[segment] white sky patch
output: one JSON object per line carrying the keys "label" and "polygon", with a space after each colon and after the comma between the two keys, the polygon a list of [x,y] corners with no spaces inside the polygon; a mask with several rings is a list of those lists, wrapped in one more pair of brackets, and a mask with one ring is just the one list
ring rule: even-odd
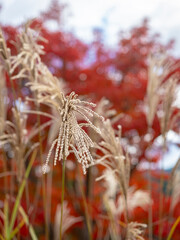
{"label": "white sky patch", "polygon": [[[177,162],[180,156],[180,149],[178,146],[179,143],[180,145],[180,136],[176,133],[174,131],[170,130],[167,135],[168,148],[167,150],[162,157],[163,158],[159,161],[151,164],[153,170],[154,169],[161,169],[162,164],[164,170],[169,170],[173,168]],[[160,136],[154,141],[154,147],[161,148],[162,150],[163,146],[163,138],[164,137]],[[143,170],[145,170],[149,168],[149,164],[146,160],[146,162],[141,162],[139,166],[138,165],[138,169]],[[156,152],[153,153],[154,149],[149,155],[149,157],[155,155],[156,157]]]}
{"label": "white sky patch", "polygon": [[[169,146],[169,150],[165,155],[163,159],[163,168],[166,170],[172,169],[174,167],[178,160],[180,156],[180,148],[175,145],[174,146],[173,144]],[[161,169],[161,165],[162,165],[160,161],[158,164],[159,169],[160,167]]]}
{"label": "white sky patch", "polygon": [[44,10],[48,8],[50,1],[51,0],[1,0],[2,10],[0,16],[0,21],[4,23],[17,25],[18,24],[22,23],[24,21],[29,18],[33,18],[38,16],[39,12]]}
{"label": "white sky patch", "polygon": [[[65,23],[66,29],[72,31],[80,38],[88,42],[92,40],[92,29],[97,27],[103,29],[104,31],[105,42],[112,46],[117,43],[119,30],[124,30],[126,31],[140,23],[144,17],[148,17],[150,20],[150,26],[152,27],[153,31],[161,34],[161,40],[165,43],[171,39],[175,39],[176,41],[174,55],[180,56],[180,1],[178,0],[135,0],[136,1],[130,0],[122,1],[118,0],[61,0],[59,1],[68,5],[65,15]],[[3,7],[0,17],[0,21],[4,23],[18,24],[28,18],[36,17],[40,11],[45,10],[49,6],[50,0],[0,0]]]}

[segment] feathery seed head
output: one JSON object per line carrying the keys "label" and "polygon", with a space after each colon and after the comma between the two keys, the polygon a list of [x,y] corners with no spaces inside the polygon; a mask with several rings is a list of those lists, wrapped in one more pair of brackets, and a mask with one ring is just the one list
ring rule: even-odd
{"label": "feathery seed head", "polygon": [[[83,219],[83,217],[75,217],[71,215],[70,210],[68,206],[68,205],[67,201],[64,201],[63,208],[63,216],[62,231],[62,235],[73,225],[78,222],[82,221]],[[54,227],[54,236],[55,240],[58,240],[59,238],[60,225],[61,213],[61,206],[62,205],[58,204],[56,211]]]}
{"label": "feathery seed head", "polygon": [[[166,85],[172,85],[168,83],[169,79],[167,79],[167,84],[165,80],[167,78],[169,74],[179,67],[179,63],[175,64],[172,60],[167,58],[167,55],[163,53],[164,54],[154,55],[150,55],[149,60],[148,76],[147,95],[147,106],[148,104],[147,118],[148,126],[151,127],[160,101],[163,96],[161,96],[164,91],[164,86],[166,89]],[[169,90],[170,92],[170,88],[174,88],[169,86]],[[172,76],[170,80],[171,81]]]}
{"label": "feathery seed head", "polygon": [[[102,152],[104,156],[97,156],[98,160],[96,161],[97,165],[98,163],[104,166],[114,172],[120,184],[121,191],[125,197],[126,197],[129,184],[130,172],[130,161],[129,157],[127,153],[125,155],[121,144],[121,128],[119,128],[118,135],[117,137],[114,130],[112,126],[110,120],[106,120],[103,124],[102,130],[101,131],[102,141],[97,148],[98,149]],[[101,179],[105,177],[103,174],[102,176],[97,179]]]}
{"label": "feathery seed head", "polygon": [[[86,168],[88,168],[90,164],[93,165],[94,161],[89,150],[94,144],[90,137],[87,134],[82,127],[89,127],[93,129],[100,134],[100,129],[93,125],[89,117],[94,116],[104,119],[85,105],[93,106],[96,106],[92,103],[91,103],[78,99],[78,95],[73,92],[69,96],[64,96],[64,94],[60,92],[58,96],[59,96],[59,101],[60,105],[58,106],[56,98],[52,103],[57,109],[59,113],[61,122],[58,137],[53,142],[48,154],[45,165],[43,168],[43,171],[46,172],[46,168],[50,159],[51,154],[55,146],[56,146],[54,161],[54,165],[56,165],[58,159],[60,161],[65,157],[66,159],[70,152],[69,147],[75,155],[77,159],[82,165],[84,174],[86,172]],[[77,117],[78,113],[86,123],[78,124]],[[47,100],[48,102],[48,97]]]}
{"label": "feathery seed head", "polygon": [[130,222],[129,224],[128,222],[127,233],[127,239],[130,240],[135,240],[139,239],[140,240],[144,240],[144,238],[140,235],[142,235],[144,231],[147,226],[148,225],[140,223],[134,222]]}

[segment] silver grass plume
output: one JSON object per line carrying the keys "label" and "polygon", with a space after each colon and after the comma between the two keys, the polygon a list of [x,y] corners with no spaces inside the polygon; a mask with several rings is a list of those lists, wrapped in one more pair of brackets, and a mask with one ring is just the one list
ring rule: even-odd
{"label": "silver grass plume", "polygon": [[24,27],[21,33],[18,37],[18,41],[16,42],[18,53],[16,56],[12,56],[11,59],[11,73],[13,74],[16,69],[18,68],[18,74],[13,76],[13,79],[18,79],[25,78],[29,80],[29,82],[38,82],[39,84],[43,84],[47,87],[49,87],[53,85],[56,85],[56,89],[58,86],[62,92],[62,87],[64,87],[61,81],[54,76],[52,74],[45,64],[41,61],[41,56],[45,54],[43,45],[39,44],[39,41],[44,42],[48,41],[42,37],[39,32],[29,27],[30,23],[31,22],[27,22]]}
{"label": "silver grass plume", "polygon": [[52,74],[45,64],[41,61],[41,55],[44,55],[45,53],[43,49],[43,45],[39,45],[39,41],[44,42],[47,40],[43,38],[40,34],[40,33],[29,27],[30,23],[31,22],[27,22],[18,38],[19,39],[16,44],[17,46],[18,53],[16,56],[12,56],[11,59],[11,73],[13,74],[16,68],[20,69],[19,70],[17,74],[13,76],[13,79],[20,79],[25,77],[26,78],[31,82],[36,82],[39,84],[45,85],[46,87],[50,87],[59,88],[62,92],[62,87],[64,87],[61,81],[54,76]]}
{"label": "silver grass plume", "polygon": [[[102,141],[96,146],[98,150],[100,150],[103,155],[104,156],[100,156],[96,155],[97,161],[96,159],[96,164],[100,164],[104,166],[112,173],[111,175],[119,185],[120,187],[120,191],[122,195],[124,200],[125,208],[124,214],[126,223],[128,223],[127,198],[127,194],[129,185],[130,171],[130,161],[127,152],[125,156],[123,150],[121,143],[121,127],[119,126],[118,136],[116,136],[115,131],[114,131],[112,126],[110,120],[106,120],[103,124],[101,130]],[[105,194],[104,199],[104,204],[106,208],[108,214],[110,218],[111,227],[112,235],[116,239],[118,239],[118,226],[116,223],[116,218],[117,216],[112,213],[112,209],[111,209],[114,204],[114,199],[109,198],[109,196]],[[107,176],[104,174],[97,179],[98,180],[106,178],[107,180]],[[115,196],[111,196],[114,197],[115,199]]]}
{"label": "silver grass plume", "polygon": [[[24,29],[20,36],[19,35],[21,49],[19,55],[15,57],[15,61],[20,63],[21,69],[17,75],[12,78],[23,78],[25,73],[28,80],[27,86],[33,84],[34,88],[32,86],[34,98],[36,99],[36,103],[46,102],[47,96],[45,98],[44,95],[49,94],[52,99],[58,99],[59,92],[66,92],[65,84],[62,79],[58,79],[57,77],[53,76],[47,66],[41,61],[41,57],[44,53],[42,45],[39,45],[38,41],[40,40],[45,42],[46,40],[40,36],[38,32],[28,27],[30,25],[26,24]],[[57,111],[56,109],[52,109],[52,115],[54,116],[54,120],[50,128],[48,136],[48,145],[54,140],[56,136],[60,126],[59,121],[56,121]],[[24,61],[24,55],[26,55],[27,62]],[[35,89],[37,84],[37,92]],[[33,48],[36,51],[32,51]]]}
{"label": "silver grass plume", "polygon": [[[151,200],[148,192],[141,190],[135,190],[135,188],[134,187],[130,187],[128,190],[127,198],[127,202],[128,212],[132,213],[131,212],[136,208],[139,207],[144,209],[144,210],[151,204],[152,200]],[[113,213],[116,214],[121,215],[125,210],[125,206],[122,195],[121,194],[118,198],[116,207],[116,211]]]}
{"label": "silver grass plume", "polygon": [[0,54],[1,60],[2,65],[7,72],[9,72],[11,68],[11,61],[10,63],[11,54],[10,49],[7,47],[5,39],[1,29],[0,30]]}
{"label": "silver grass plume", "polygon": [[[112,123],[112,119],[114,119],[116,114],[116,110],[114,109],[109,109],[113,106],[112,105],[109,100],[103,97],[97,104],[94,110],[98,115],[102,116],[106,119],[110,119]],[[95,116],[92,117],[94,118],[91,118],[92,123],[97,127],[101,129],[102,123],[101,119],[99,117]],[[92,140],[96,142],[98,142],[100,141],[101,137],[100,135],[94,134],[94,131],[89,131],[88,133]]]}
{"label": "silver grass plume", "polygon": [[[120,184],[121,191],[125,198],[127,197],[127,191],[129,186],[130,170],[130,160],[127,153],[125,155],[121,144],[121,126],[119,126],[118,136],[116,136],[113,128],[111,124],[110,120],[106,120],[103,124],[101,131],[102,140],[98,146],[97,144],[97,149],[99,149],[103,154],[103,156],[96,156],[97,158],[96,164],[100,164],[113,171],[117,179]],[[103,174],[102,176],[97,179],[98,180],[99,180],[105,177]]]}
{"label": "silver grass plume", "polygon": [[98,103],[95,110],[96,110],[96,112],[100,115],[105,115],[103,116],[107,119],[113,118],[117,113],[115,109],[111,109],[112,105],[109,100],[103,97]]}
{"label": "silver grass plume", "polygon": [[147,106],[148,104],[147,118],[148,126],[151,127],[154,119],[155,114],[157,110],[159,104],[164,83],[163,82],[170,72],[174,70],[177,66],[173,61],[168,59],[166,55],[159,53],[161,54],[152,55],[152,53],[149,57],[148,79],[147,92]]}
{"label": "silver grass plume", "polygon": [[[40,143],[34,143],[30,145],[31,140],[32,141],[33,137],[37,135],[39,131],[42,131],[45,127],[49,126],[52,122],[51,120],[43,124],[39,127],[34,126],[30,131],[28,131],[26,126],[27,122],[27,116],[26,112],[21,110],[22,103],[20,98],[19,100],[18,98],[18,104],[17,106],[12,108],[13,120],[12,122],[8,120],[5,121],[4,130],[0,137],[0,147],[4,147],[8,143],[11,147],[12,155],[13,159],[15,159],[17,167],[17,177],[20,182],[22,178],[24,173],[25,167],[25,163],[33,150],[40,145],[38,144]],[[24,107],[25,109],[25,105],[24,103]]]}
{"label": "silver grass plume", "polygon": [[[105,169],[103,176],[104,174],[105,185],[106,189],[105,194],[107,202],[108,202],[109,208],[114,216],[121,216],[121,215],[125,210],[124,196],[121,194],[117,197],[118,191],[118,182],[114,172],[109,169]],[[136,191],[135,187],[130,187],[128,188],[127,197],[127,209],[130,214],[135,208],[140,207],[144,209],[146,209],[148,205],[152,203],[148,192],[141,190],[137,189]]]}
{"label": "silver grass plume", "polygon": [[[83,217],[75,217],[71,215],[70,214],[70,208],[69,210],[67,201],[64,201],[63,206],[63,216],[62,231],[62,235],[64,235],[67,230],[76,223],[83,221]],[[57,240],[59,239],[60,226],[61,212],[61,204],[58,204],[57,207],[55,216],[54,231],[54,239]]]}
{"label": "silver grass plume", "polygon": [[[106,119],[110,119],[111,123],[113,124],[119,120],[123,115],[122,113],[118,114],[117,115],[117,111],[113,108],[111,107],[113,106],[111,102],[107,99],[103,97],[97,104],[96,108],[95,109],[95,110],[98,114],[103,116]],[[101,127],[101,122],[99,122],[99,126]]]}
{"label": "silver grass plume", "polygon": [[163,96],[162,107],[160,111],[160,119],[161,133],[164,139],[164,143],[166,140],[166,135],[170,127],[171,119],[173,113],[174,107],[173,109],[173,104],[175,100],[176,94],[177,84],[177,80],[179,79],[171,77],[173,78],[168,79],[168,82],[164,84],[164,92]]}
{"label": "silver grass plume", "polygon": [[143,234],[145,229],[146,229],[147,225],[145,224],[135,222],[131,222],[129,223],[128,224],[127,231],[127,235],[126,239],[129,240],[144,240],[144,239],[141,235]]}
{"label": "silver grass plume", "polygon": [[[47,167],[53,150],[56,145],[56,149],[54,159],[54,165],[56,165],[58,159],[60,161],[65,157],[66,159],[70,152],[74,153],[79,163],[81,163],[83,168],[83,172],[86,173],[86,168],[87,168],[94,163],[93,157],[91,155],[90,151],[89,151],[91,147],[94,147],[94,143],[84,130],[83,127],[90,127],[98,133],[101,134],[100,129],[93,125],[94,124],[90,121],[90,117],[95,116],[104,119],[100,116],[89,107],[95,107],[95,104],[84,101],[78,99],[78,95],[73,92],[70,95],[66,96],[61,92],[55,93],[55,96],[51,96],[51,88],[49,93],[47,88],[44,94],[43,103],[47,104],[58,111],[59,115],[60,128],[59,129],[58,136],[53,142],[49,151],[43,170],[44,174],[47,170]],[[31,83],[31,90],[37,90],[40,94],[42,93],[41,84],[38,88],[38,85]],[[85,122],[79,124],[77,120],[77,115],[80,115]],[[41,102],[41,97],[38,101]],[[71,148],[71,150],[68,149]]]}
{"label": "silver grass plume", "polygon": [[6,120],[4,132],[0,137],[0,146],[4,146],[6,144],[10,144],[12,148],[12,150],[13,158],[16,160],[17,164],[17,176],[19,181],[21,180],[23,175],[24,169],[24,159],[26,147],[26,134],[27,136],[26,124],[27,116],[20,113],[17,108],[12,108],[13,118],[13,122],[7,121]]}
{"label": "silver grass plume", "polygon": [[[13,65],[12,72],[18,67],[22,68],[18,74],[13,78],[21,78],[25,76],[29,78],[29,83],[27,84],[35,94],[35,99],[31,99],[38,103],[43,103],[49,106],[53,109],[60,114],[61,121],[60,119],[61,124],[59,124],[60,127],[58,131],[58,138],[54,140],[51,147],[44,168],[45,172],[53,149],[57,144],[54,162],[55,166],[58,158],[60,161],[64,155],[66,158],[69,154],[69,147],[71,147],[71,151],[73,151],[77,157],[78,161],[82,163],[84,174],[88,166],[88,162],[93,163],[92,157],[88,149],[94,145],[92,141],[82,128],[82,126],[92,127],[95,131],[100,132],[100,130],[94,126],[90,120],[87,116],[92,117],[93,115],[100,116],[85,105],[95,106],[92,104],[84,101],[80,101],[74,93],[70,94],[69,96],[65,97],[60,88],[59,80],[53,76],[45,65],[41,62],[40,58],[40,54],[43,54],[42,46],[38,45],[37,42],[36,33],[35,35],[32,29],[26,28],[24,32],[20,36],[20,42],[21,47],[18,55],[14,57],[11,61]],[[74,112],[78,113],[88,123],[84,124],[78,125]],[[32,48],[35,51],[31,51]],[[26,76],[27,72],[29,76]],[[72,105],[75,104],[76,106]]]}
{"label": "silver grass plume", "polygon": [[19,73],[15,76],[12,78],[26,78],[30,75],[28,74],[33,72],[33,77],[35,81],[38,74],[37,70],[36,65],[41,62],[41,60],[40,56],[44,54],[43,47],[42,45],[38,44],[38,41],[46,41],[45,39],[40,36],[38,32],[30,28],[29,27],[30,22],[29,22],[25,25],[24,29],[18,37],[18,42],[16,43],[18,52],[17,56],[12,56],[11,59],[11,64],[12,66],[10,71],[12,75],[16,69],[20,67],[20,69]]}
{"label": "silver grass plume", "polygon": [[105,185],[106,189],[105,194],[107,197],[107,198],[111,199],[115,199],[116,197],[116,196],[118,189],[118,182],[114,172],[113,171],[109,169],[105,169],[103,173],[104,178],[105,182]]}
{"label": "silver grass plume", "polygon": [[36,97],[35,101],[36,101],[39,103],[43,103],[49,106],[54,106],[58,109],[59,104],[61,104],[62,92],[63,83],[51,74],[48,68],[42,63],[41,63],[36,66],[38,70],[38,76],[37,81],[31,81],[26,84],[28,86],[29,86],[32,91],[32,92],[36,92]]}
{"label": "silver grass plume", "polygon": [[[30,21],[26,23],[18,37],[16,44],[18,52],[17,56],[11,56],[11,63],[12,65],[11,72],[13,75],[12,79],[20,79],[24,78],[28,81],[27,84],[33,82],[35,87],[35,82],[38,87],[38,92],[34,89],[33,94],[37,104],[38,102],[37,98],[43,102],[44,100],[44,91],[46,95],[46,89],[48,89],[48,93],[51,95],[52,99],[57,97],[55,96],[60,92],[66,92],[65,84],[62,79],[59,79],[52,75],[52,74],[46,65],[41,61],[41,57],[44,53],[43,46],[38,41],[45,42],[47,41],[41,36],[39,32],[29,27],[31,22]],[[52,115],[54,115],[54,124],[52,124],[48,138],[48,144],[52,140],[54,140],[57,132],[57,127],[59,130],[59,122],[55,120],[57,115],[56,110],[52,110]],[[31,113],[35,114],[34,111],[28,111],[29,115]],[[41,111],[36,111],[36,113],[42,115]],[[16,76],[15,74],[15,70],[18,69]],[[39,90],[41,85],[41,91]],[[36,109],[39,109],[38,105]]]}
{"label": "silver grass plume", "polygon": [[114,172],[110,169],[105,169],[103,173],[104,179],[104,185],[106,189],[105,193],[104,194],[105,203],[108,207],[108,210],[111,211],[112,214],[115,218],[117,215],[116,213],[115,215],[116,209],[116,196],[118,192],[118,188],[119,184]]}
{"label": "silver grass plume", "polygon": [[[124,152],[121,142],[121,126],[119,126],[119,130],[117,136],[111,124],[110,120],[105,120],[101,129],[102,142],[96,147],[103,153],[103,156],[99,156],[96,154],[97,159],[96,164],[100,164],[106,167],[105,173],[96,180],[105,179],[107,183],[108,181],[107,188],[110,187],[112,183],[112,189],[107,189],[105,195],[105,206],[107,206],[107,211],[110,212],[112,229],[114,236],[117,236],[117,228],[116,221],[118,214],[124,212],[124,214],[127,226],[126,227],[126,240],[132,240],[138,239],[143,239],[140,235],[142,234],[142,230],[139,228],[145,228],[147,224],[135,223],[128,223],[128,212],[132,210],[141,204],[141,207],[145,207],[150,202],[150,198],[147,192],[139,190],[135,191],[133,188],[129,188],[130,168],[130,160],[128,154]],[[118,192],[118,186],[120,186],[120,194],[119,201],[116,205],[116,196]],[[131,201],[131,197],[134,197],[135,203]],[[119,205],[121,203],[123,207]],[[113,183],[110,182],[113,181]]]}

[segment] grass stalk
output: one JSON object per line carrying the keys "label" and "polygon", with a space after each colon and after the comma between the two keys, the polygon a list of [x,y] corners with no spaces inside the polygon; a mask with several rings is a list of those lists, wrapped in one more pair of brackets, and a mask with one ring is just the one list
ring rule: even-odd
{"label": "grass stalk", "polygon": [[66,159],[64,154],[63,158],[63,162],[62,175],[62,185],[61,200],[61,212],[60,227],[60,240],[62,240],[62,231],[63,217],[63,209],[64,197],[65,183],[65,163]]}
{"label": "grass stalk", "polygon": [[[149,240],[153,240],[153,236],[152,232],[153,234],[152,223],[152,213],[153,215],[152,207],[152,203],[151,203],[148,209],[148,234]],[[151,174],[152,170],[152,165],[151,161],[149,161],[148,178],[148,189],[149,191],[150,199],[152,199],[152,172]]]}
{"label": "grass stalk", "polygon": [[173,235],[176,228],[180,222],[180,215],[176,220],[171,229],[169,234],[167,238],[167,240],[171,240]]}
{"label": "grass stalk", "polygon": [[24,225],[25,223],[23,219],[18,225],[12,232],[9,238],[7,239],[13,239],[16,234],[18,234],[20,230]]}
{"label": "grass stalk", "polygon": [[[7,159],[6,154],[4,150],[4,148],[2,152],[3,152],[3,163],[4,173],[8,172],[7,163]],[[8,176],[4,176],[4,182],[5,194],[9,193],[8,192]]]}
{"label": "grass stalk", "polygon": [[[45,234],[46,240],[50,239],[49,238],[49,226],[48,213],[46,201],[46,187],[45,180],[45,176],[43,173],[42,178],[42,186],[43,200],[43,204],[45,215]],[[39,142],[40,152],[40,156],[41,166],[43,166],[43,154],[42,139],[40,131],[38,133]],[[40,117],[39,113],[38,115],[37,113],[37,117],[38,127],[40,127],[41,126]],[[36,105],[37,111],[39,111],[39,105]]]}
{"label": "grass stalk", "polygon": [[[153,214],[152,203],[151,203],[148,209],[148,238],[149,240],[153,240]],[[150,159],[149,160],[148,176],[148,188],[150,199],[152,199],[152,163]],[[151,134],[152,129],[150,125],[148,125],[148,129],[147,133],[150,134]],[[150,147],[150,143],[148,147],[148,148]]]}
{"label": "grass stalk", "polygon": [[[160,192],[159,207],[159,223],[160,221],[159,228],[159,232],[158,237],[159,235],[159,240],[162,240],[163,226],[163,204],[164,206],[163,201],[163,193],[164,177],[164,172],[163,157],[161,160],[161,167],[160,182]],[[164,156],[166,147],[166,145],[165,147],[166,142],[164,138],[163,151],[163,156]]]}
{"label": "grass stalk", "polygon": [[[52,187],[53,175],[53,171],[50,171],[48,175],[47,176],[47,186],[46,191],[47,195],[46,199],[46,203],[48,207],[47,210],[47,215],[48,219],[51,219],[51,212],[52,196]],[[54,168],[53,167],[53,162],[51,162],[50,169]]]}
{"label": "grass stalk", "polygon": [[125,239],[128,240],[127,238],[128,230],[129,217],[128,214],[128,209],[127,196],[124,195],[124,200],[125,206],[124,215],[126,226],[127,226],[125,230]]}
{"label": "grass stalk", "polygon": [[81,175],[79,168],[79,167],[78,165],[78,170],[79,180],[80,190],[82,195],[85,212],[85,215],[87,227],[89,238],[89,240],[92,240],[92,231],[90,222],[91,222],[90,220],[88,207],[86,199],[85,192],[83,189],[83,185]]}
{"label": "grass stalk", "polygon": [[4,234],[5,238],[8,238],[9,236],[9,207],[7,198],[6,197],[4,204]]}
{"label": "grass stalk", "polygon": [[[108,202],[105,197],[104,197],[103,201],[105,205],[107,211],[108,217],[110,221],[111,229],[110,233],[112,240],[116,240],[120,238],[118,238],[118,233],[116,225],[116,221],[112,213]],[[127,226],[126,224],[125,226]]]}

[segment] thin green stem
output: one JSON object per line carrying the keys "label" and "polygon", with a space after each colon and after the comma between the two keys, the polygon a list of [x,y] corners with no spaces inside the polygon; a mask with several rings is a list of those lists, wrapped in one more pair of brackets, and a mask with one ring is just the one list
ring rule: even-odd
{"label": "thin green stem", "polygon": [[65,179],[65,163],[66,159],[64,154],[63,158],[63,162],[62,177],[62,185],[61,200],[61,212],[60,227],[60,240],[62,239],[62,231],[63,217],[63,210],[64,196]]}
{"label": "thin green stem", "polygon": [[12,230],[14,225],[17,214],[18,209],[22,195],[26,184],[26,181],[28,177],[34,161],[36,156],[37,151],[34,151],[33,153],[30,161],[26,171],[25,174],[24,178],[19,189],[18,195],[17,195],[15,204],[13,208],[10,224],[9,229],[10,234]]}
{"label": "thin green stem", "polygon": [[83,189],[83,185],[81,177],[81,174],[79,170],[79,166],[78,166],[79,182],[81,192],[83,200],[84,207],[85,211],[85,215],[87,227],[89,236],[89,239],[92,240],[92,235],[91,222],[90,220],[88,207],[86,199],[85,193]]}
{"label": "thin green stem", "polygon": [[19,233],[21,228],[23,227],[25,223],[23,219],[18,225],[12,232],[9,238],[7,239],[13,239],[15,235]]}

